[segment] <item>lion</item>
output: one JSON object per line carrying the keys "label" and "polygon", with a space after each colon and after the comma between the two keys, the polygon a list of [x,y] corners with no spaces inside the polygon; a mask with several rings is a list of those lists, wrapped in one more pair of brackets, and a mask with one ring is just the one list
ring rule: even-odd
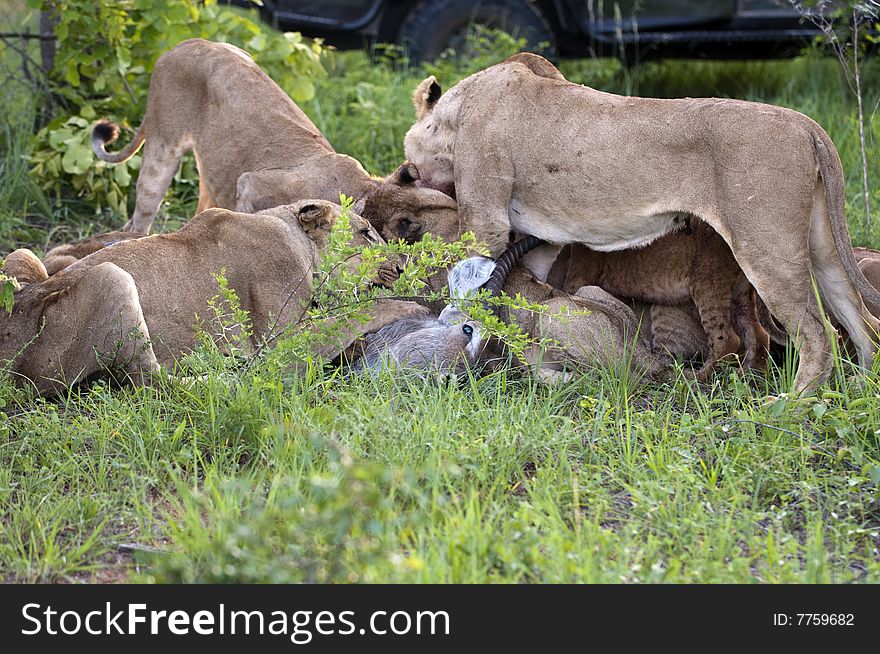
{"label": "lion", "polygon": [[[868,248],[856,247],[853,250],[854,257],[861,272],[873,287],[880,290],[880,251]],[[772,342],[779,346],[785,346],[788,342],[789,334],[777,324],[763,303],[759,302],[758,306],[759,318],[771,337]],[[876,315],[880,315],[880,306],[867,300],[865,304],[869,311]],[[844,346],[851,352],[852,343],[849,339],[848,332],[844,331]],[[833,315],[829,316],[834,328],[840,327]]]}
{"label": "lion", "polygon": [[525,266],[514,266],[506,277],[502,277],[498,286],[486,286],[495,293],[502,291],[510,297],[520,296],[532,303],[542,304],[546,310],[545,314],[526,310],[512,310],[510,318],[534,343],[526,347],[523,354],[526,363],[538,380],[545,383],[569,382],[576,372],[598,366],[620,370],[623,366],[639,378],[662,379],[671,360],[652,352],[647,332],[643,330],[633,309],[600,287],[592,285],[586,285],[569,294],[539,280]]}
{"label": "lion", "polygon": [[248,213],[308,198],[338,201],[341,192],[357,199],[377,183],[354,158],[337,153],[304,113],[245,51],[229,44],[193,39],[182,42],[159,58],[152,73],[144,118],[132,141],[120,152],[107,153],[106,146],[117,138],[119,129],[110,121],[102,120],[93,127],[92,146],[98,157],[110,163],[123,163],[144,146],[143,160],[137,182],[136,208],[123,230],[147,234],[184,153],[194,152],[199,175],[199,199],[197,214],[214,206]]}
{"label": "lion", "polygon": [[547,282],[567,292],[573,292],[585,285],[597,285],[615,296],[656,305],[674,306],[684,304],[695,307],[704,333],[709,354],[697,374],[698,379],[707,380],[718,361],[733,356],[743,345],[742,367],[764,369],[771,340],[759,320],[751,286],[743,282],[742,273],[725,242],[705,223],[696,220],[689,233],[677,232],[664,236],[646,247],[612,252],[595,252],[581,244],[566,245],[548,275]]}
{"label": "lion", "polygon": [[[170,366],[195,346],[200,322],[210,332],[211,304],[221,294],[217,276],[222,274],[250,317],[250,333],[246,345],[252,349],[273,341],[285,325],[299,320],[306,310],[312,291],[312,276],[342,208],[328,201],[308,200],[249,215],[216,208],[200,213],[177,232],[117,242],[93,253],[50,277],[41,262],[28,250],[17,250],[7,257],[4,270],[17,279],[22,288],[15,292],[12,315],[0,311],[0,355],[17,381],[29,380],[41,394],[53,394],[106,368],[117,369],[141,381],[162,366]],[[385,243],[379,234],[359,215],[349,214],[352,231],[351,245],[358,248]],[[373,283],[389,287],[400,274],[395,258],[381,262]],[[377,328],[407,312],[392,312],[372,327]],[[353,270],[361,264],[361,255],[352,256],[346,264]],[[424,309],[413,304],[412,315],[422,315]]]}
{"label": "lion", "polygon": [[520,54],[466,78],[444,94],[433,75],[419,84],[413,96],[417,119],[405,136],[405,155],[420,171],[422,185],[455,194],[462,218],[461,230],[473,231],[495,256],[506,246],[511,230],[557,244],[581,243],[601,252],[644,246],[677,229],[688,216],[703,221],[725,240],[743,272],[772,313],[795,338],[801,354],[793,388],[798,393],[812,390],[831,375],[832,357],[813,283],[814,277],[822,301],[851,335],[863,367],[871,367],[880,322],[863,303],[880,304],[880,293],[870,285],[856,264],[845,220],[844,180],[839,156],[829,136],[815,121],[791,109],[730,99],[648,99],[614,95],[568,82],[550,63],[534,54]]}
{"label": "lion", "polygon": [[[549,265],[524,258],[532,272],[547,271],[537,276],[551,285],[570,294],[585,286],[597,286],[616,296],[657,306],[689,303],[696,307],[707,347],[689,348],[685,359],[709,351],[697,378],[707,379],[716,362],[737,352],[741,343],[746,347],[742,366],[762,368],[766,362],[769,338],[758,319],[750,285],[741,283],[741,271],[724,241],[705,223],[697,221],[687,227],[690,234],[678,232],[663,237],[645,248],[613,252],[593,252],[581,244],[566,245]],[[457,201],[440,191],[418,186],[419,172],[413,164],[403,165],[383,183],[365,196],[363,214],[386,239],[415,242],[427,233],[444,240],[455,240],[461,232]],[[670,329],[655,344],[659,350],[673,337]],[[685,354],[684,348],[672,346],[673,352]],[[659,307],[648,314],[660,312]]]}

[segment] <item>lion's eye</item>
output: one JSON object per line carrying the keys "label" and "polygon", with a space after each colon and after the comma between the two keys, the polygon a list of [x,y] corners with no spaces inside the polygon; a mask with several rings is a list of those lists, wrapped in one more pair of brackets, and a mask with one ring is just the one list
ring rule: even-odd
{"label": "lion's eye", "polygon": [[469,325],[466,324],[462,326],[462,330],[464,334],[470,338],[473,334],[473,327]]}

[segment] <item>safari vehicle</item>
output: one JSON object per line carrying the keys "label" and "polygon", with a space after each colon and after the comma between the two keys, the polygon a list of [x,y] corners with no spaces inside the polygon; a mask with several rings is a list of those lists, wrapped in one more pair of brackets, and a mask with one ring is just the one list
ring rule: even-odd
{"label": "safari vehicle", "polygon": [[820,32],[808,21],[803,19],[787,0],[352,0],[263,0],[262,17],[277,27],[324,39],[339,48],[355,48],[378,42],[406,45],[412,60],[432,60],[447,48],[459,49],[465,43],[468,27],[474,23],[498,28],[526,39],[532,49],[554,57],[623,56],[630,61],[655,57],[760,58],[791,56]]}

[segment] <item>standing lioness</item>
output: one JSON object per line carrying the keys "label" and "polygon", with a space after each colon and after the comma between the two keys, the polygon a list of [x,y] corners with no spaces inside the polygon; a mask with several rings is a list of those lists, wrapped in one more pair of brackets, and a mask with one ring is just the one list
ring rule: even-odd
{"label": "standing lioness", "polygon": [[554,243],[581,242],[596,250],[612,251],[645,245],[680,226],[682,216],[695,216],[706,222],[727,242],[740,266],[770,310],[797,339],[801,354],[794,389],[799,392],[825,380],[831,372],[831,355],[811,280],[814,275],[824,304],[848,330],[857,348],[861,365],[868,366],[876,349],[873,337],[880,323],[866,308],[860,295],[880,305],[880,294],[866,280],[855,264],[844,215],[844,182],[840,160],[830,138],[818,124],[802,114],[780,107],[726,99],[661,100],[618,96],[568,82],[547,60],[525,53],[470,76],[444,95],[432,76],[418,85],[414,97],[418,119],[405,136],[405,154],[421,172],[423,185],[456,193],[464,230],[472,230],[496,255],[503,249],[511,229]]}
{"label": "standing lioness", "polygon": [[94,128],[92,142],[94,151],[104,162],[119,163],[133,156],[145,142],[143,161],[138,177],[136,208],[125,229],[147,234],[184,153],[193,150],[199,173],[199,201],[197,213],[214,206],[248,213],[308,198],[338,202],[340,192],[358,198],[376,183],[355,159],[336,153],[315,125],[245,51],[227,44],[195,39],[182,42],[159,58],[152,73],[145,116],[131,143],[119,153],[107,153],[105,145],[115,140],[119,131],[114,124],[101,120]]}

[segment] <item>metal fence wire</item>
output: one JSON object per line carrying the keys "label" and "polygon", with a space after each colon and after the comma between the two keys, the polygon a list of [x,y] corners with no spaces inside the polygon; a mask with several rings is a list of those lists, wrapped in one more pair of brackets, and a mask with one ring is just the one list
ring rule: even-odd
{"label": "metal fence wire", "polygon": [[29,10],[23,6],[24,2],[8,2],[0,0],[0,98],[9,98],[26,94],[32,96],[48,92],[48,72],[54,64],[56,43],[54,33],[55,22],[49,14]]}

